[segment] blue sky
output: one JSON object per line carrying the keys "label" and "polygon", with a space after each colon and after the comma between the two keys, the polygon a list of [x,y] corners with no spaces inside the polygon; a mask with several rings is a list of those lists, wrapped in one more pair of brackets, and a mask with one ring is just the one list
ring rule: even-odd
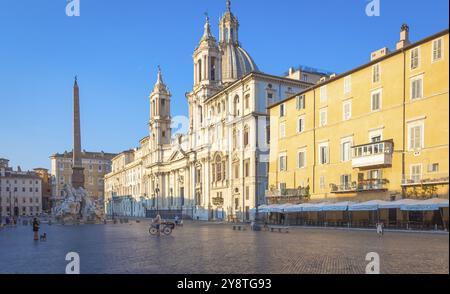
{"label": "blue sky", "polygon": [[[71,149],[72,141],[72,88],[74,75],[78,74],[81,91],[82,139],[83,148],[90,151],[118,152],[137,146],[139,140],[147,135],[147,124],[149,117],[148,97],[155,82],[157,64],[161,65],[165,80],[172,92],[172,115],[187,115],[187,104],[184,94],[192,88],[192,53],[203,32],[204,13],[209,12],[214,34],[218,35],[217,24],[220,16],[225,10],[225,0],[172,0],[160,1],[138,0],[81,0],[81,17],[68,17],[65,13],[66,0],[0,0],[0,157],[10,158],[12,165],[28,169],[50,166],[49,155]],[[410,24],[411,39],[415,41],[448,28],[448,0],[381,0],[381,17],[367,17],[364,9],[369,0],[277,0],[232,0],[232,10],[240,22],[240,40],[243,46],[252,56],[262,71],[273,74],[283,74],[290,66],[302,64],[339,73],[369,61],[370,52],[385,46],[393,48],[399,36],[399,30],[402,23]]]}

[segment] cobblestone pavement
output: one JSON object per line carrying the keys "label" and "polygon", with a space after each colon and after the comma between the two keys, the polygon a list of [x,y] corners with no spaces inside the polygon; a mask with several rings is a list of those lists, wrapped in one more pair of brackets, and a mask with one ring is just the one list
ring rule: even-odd
{"label": "cobblestone pavement", "polygon": [[48,240],[44,242],[33,242],[31,227],[6,228],[0,231],[0,273],[64,273],[66,265],[65,255],[72,251],[79,253],[81,261],[81,273],[192,274],[214,273],[221,274],[262,274],[269,273],[280,274],[284,273],[307,274],[327,273],[338,274],[361,274],[365,272],[367,252],[376,252],[381,256],[381,273],[449,273],[449,234],[386,233],[381,239],[372,231],[326,230],[318,229],[293,229],[289,234],[279,233],[243,231],[233,231],[229,225],[221,224],[187,223],[184,228],[176,229],[171,237],[152,238],[148,233],[148,222],[112,225],[77,226],[43,225],[41,231],[48,233]]}

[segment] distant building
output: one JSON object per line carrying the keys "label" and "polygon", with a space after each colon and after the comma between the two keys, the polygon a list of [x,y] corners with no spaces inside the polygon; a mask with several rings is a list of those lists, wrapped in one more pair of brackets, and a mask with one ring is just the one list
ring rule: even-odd
{"label": "distant building", "polygon": [[13,216],[17,217],[22,216],[38,216],[42,211],[42,180],[35,172],[29,171],[21,171],[19,166],[15,172],[9,165],[9,160],[1,158],[0,161],[0,217]]}
{"label": "distant building", "polygon": [[[89,192],[90,196],[98,200],[103,200],[104,194],[104,175],[111,172],[111,160],[117,155],[115,154],[100,152],[89,152],[83,151],[81,155],[82,159],[82,167],[84,168],[85,186],[86,190]],[[72,152],[65,152],[61,154],[58,153],[51,156],[51,173],[53,180],[53,196],[60,197],[64,197],[64,188],[66,184],[71,184],[73,155]]]}
{"label": "distant building", "polygon": [[49,212],[51,208],[51,204],[50,199],[52,195],[52,180],[51,176],[48,171],[48,169],[42,168],[35,168],[33,170],[39,178],[41,178],[42,201],[42,211],[45,212]]}

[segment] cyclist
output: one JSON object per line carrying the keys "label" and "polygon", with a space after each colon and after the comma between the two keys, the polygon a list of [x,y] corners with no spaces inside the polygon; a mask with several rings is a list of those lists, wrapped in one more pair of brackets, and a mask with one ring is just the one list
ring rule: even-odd
{"label": "cyclist", "polygon": [[158,214],[153,220],[152,224],[158,231],[158,236],[160,236],[160,232],[161,220],[161,216]]}

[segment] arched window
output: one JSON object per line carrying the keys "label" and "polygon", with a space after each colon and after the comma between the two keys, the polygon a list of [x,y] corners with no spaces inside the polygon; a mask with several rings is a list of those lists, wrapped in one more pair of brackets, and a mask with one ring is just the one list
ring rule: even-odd
{"label": "arched window", "polygon": [[234,107],[233,112],[234,110],[234,116],[238,116],[240,115],[239,108],[239,96],[236,95],[234,99]]}

